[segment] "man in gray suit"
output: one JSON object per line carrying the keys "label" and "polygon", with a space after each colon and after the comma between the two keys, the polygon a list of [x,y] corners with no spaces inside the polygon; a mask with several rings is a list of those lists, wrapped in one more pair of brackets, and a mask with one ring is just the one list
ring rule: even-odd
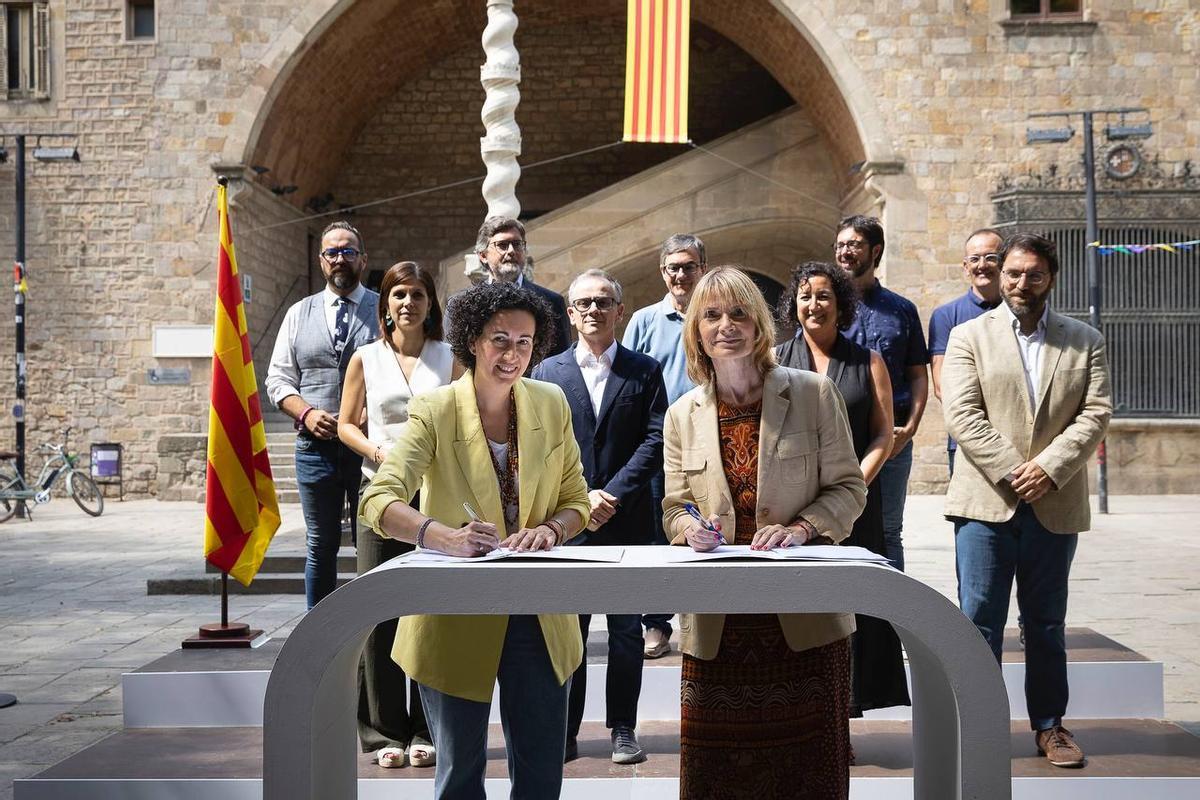
{"label": "man in gray suit", "polygon": [[1065,629],[1069,573],[1079,534],[1091,525],[1086,463],[1105,435],[1112,407],[1104,337],[1088,325],[1051,311],[1047,304],[1060,268],[1053,242],[1031,233],[1010,236],[1000,252],[1002,305],[952,330],[942,371],[946,426],[959,445],[959,456],[946,498],[945,515],[954,521],[960,608],[979,628],[999,661],[1012,583],[1016,577],[1018,604],[1025,628],[1026,704],[1039,751],[1058,767],[1082,767],[1086,761],[1082,750],[1062,723],[1068,699]]}
{"label": "man in gray suit", "polygon": [[341,519],[347,501],[356,507],[362,459],[338,441],[336,416],[347,366],[355,349],[378,338],[378,294],[360,283],[368,262],[361,234],[346,221],[330,223],[321,236],[320,265],[327,284],[325,289],[294,304],[286,314],[280,328],[264,383],[271,401],[296,421],[296,477],[307,530],[305,574],[306,600],[309,609],[336,588],[336,559],[341,540]]}

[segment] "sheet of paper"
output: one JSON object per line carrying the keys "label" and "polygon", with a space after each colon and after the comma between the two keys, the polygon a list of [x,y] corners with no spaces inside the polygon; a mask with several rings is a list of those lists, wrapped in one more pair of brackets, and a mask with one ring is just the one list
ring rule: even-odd
{"label": "sheet of paper", "polygon": [[769,560],[784,560],[858,562],[888,564],[888,560],[882,556],[860,547],[855,546],[821,545],[774,549],[769,551],[760,551],[750,550],[749,545],[721,545],[711,551],[702,553],[683,547],[672,547],[667,561],[675,563],[696,562],[736,558],[751,558]]}
{"label": "sheet of paper", "polygon": [[431,550],[421,550],[403,556],[402,560],[407,563],[462,563],[466,564],[481,563],[502,560],[547,560],[618,563],[623,559],[624,548],[617,546],[605,546],[587,547],[573,546],[563,547],[559,546],[549,551],[532,551],[520,552],[504,549],[497,549],[479,557],[465,557],[455,556]]}

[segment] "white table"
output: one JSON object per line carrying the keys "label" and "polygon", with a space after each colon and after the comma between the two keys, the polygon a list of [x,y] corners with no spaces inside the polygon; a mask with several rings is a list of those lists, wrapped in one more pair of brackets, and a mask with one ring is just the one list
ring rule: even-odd
{"label": "white table", "polygon": [[319,800],[356,797],[356,754],[357,664],[367,636],[378,622],[410,614],[642,613],[647,609],[732,613],[793,612],[854,612],[886,619],[894,625],[907,651],[912,676],[915,797],[922,800],[1006,800],[1011,797],[1009,710],[1000,668],[974,625],[945,597],[922,583],[888,567],[869,564],[766,561],[667,563],[665,547],[628,547],[620,563],[501,561],[476,564],[441,563],[411,564],[397,558],[338,589],[307,614],[289,636],[272,670],[264,701],[264,800]]}

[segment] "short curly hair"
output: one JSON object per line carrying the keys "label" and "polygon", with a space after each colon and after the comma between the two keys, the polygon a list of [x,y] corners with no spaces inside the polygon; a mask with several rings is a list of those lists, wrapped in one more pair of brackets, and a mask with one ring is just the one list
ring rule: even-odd
{"label": "short curly hair", "polygon": [[463,290],[450,298],[447,306],[448,330],[446,339],[456,359],[465,367],[474,370],[477,360],[469,347],[481,336],[487,323],[499,312],[518,310],[530,313],[535,320],[535,331],[530,366],[535,365],[543,359],[549,348],[554,334],[552,309],[542,297],[531,291],[510,283],[495,282],[482,284]]}
{"label": "short curly hair", "polygon": [[842,331],[847,330],[854,321],[858,303],[858,293],[849,275],[841,267],[825,262],[810,261],[801,264],[793,268],[789,285],[780,296],[777,306],[777,317],[780,324],[790,329],[795,329],[798,324],[798,312],[796,299],[801,285],[818,276],[826,277],[832,285],[837,306],[837,328]]}

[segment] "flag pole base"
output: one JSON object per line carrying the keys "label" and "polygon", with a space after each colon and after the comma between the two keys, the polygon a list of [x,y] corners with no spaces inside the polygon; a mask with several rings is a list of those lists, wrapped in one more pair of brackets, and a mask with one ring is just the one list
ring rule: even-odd
{"label": "flag pole base", "polygon": [[236,622],[227,624],[211,623],[200,626],[198,634],[183,641],[181,645],[182,649],[227,648],[251,648],[253,644],[264,632],[260,629],[251,629],[247,623]]}

